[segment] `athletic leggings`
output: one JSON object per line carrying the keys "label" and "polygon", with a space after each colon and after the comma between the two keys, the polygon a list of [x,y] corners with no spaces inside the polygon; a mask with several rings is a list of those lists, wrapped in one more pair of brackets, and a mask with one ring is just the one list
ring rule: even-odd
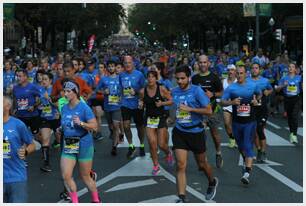
{"label": "athletic leggings", "polygon": [[285,97],[285,102],[284,100],[285,106],[285,110],[287,113],[288,120],[288,124],[290,131],[290,133],[292,133],[295,135],[297,135],[298,123],[298,119],[300,107],[300,101],[299,96],[294,96],[292,97]]}
{"label": "athletic leggings", "polygon": [[254,145],[254,141],[256,129],[256,121],[252,121],[254,122],[245,123],[241,123],[233,122],[232,125],[233,134],[236,140],[238,147],[239,151],[241,151],[245,157],[251,158],[255,156],[255,154],[253,150]]}

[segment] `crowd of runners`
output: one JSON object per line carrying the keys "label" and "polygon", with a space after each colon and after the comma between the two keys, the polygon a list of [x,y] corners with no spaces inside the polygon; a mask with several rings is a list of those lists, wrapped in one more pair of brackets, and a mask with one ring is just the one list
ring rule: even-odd
{"label": "crowd of runners", "polygon": [[[27,156],[35,151],[35,140],[41,145],[42,160],[40,169],[44,172],[55,172],[50,161],[50,151],[60,151],[60,170],[63,181],[63,190],[61,197],[74,203],[78,203],[77,186],[74,179],[81,178],[91,193],[91,201],[98,204],[104,198],[99,196],[96,184],[97,174],[93,171],[94,143],[102,138],[102,117],[107,120],[112,146],[109,151],[112,156],[123,155],[117,151],[117,146],[127,140],[128,146],[126,156],[129,160],[137,155],[146,156],[145,143],[148,143],[153,164],[152,175],[160,174],[159,156],[164,154],[166,163],[171,167],[176,168],[176,178],[178,202],[187,202],[186,193],[186,170],[188,151],[192,151],[199,169],[206,175],[208,184],[205,196],[208,201],[215,197],[218,185],[223,183],[215,175],[207,159],[206,146],[206,128],[210,132],[215,148],[215,164],[218,169],[223,167],[221,140],[218,127],[224,125],[228,139],[230,148],[237,148],[244,160],[243,172],[241,178],[241,184],[250,184],[253,160],[263,164],[268,157],[266,142],[265,127],[268,117],[282,112],[282,116],[288,119],[290,134],[284,137],[294,144],[298,143],[297,133],[299,116],[302,109],[302,63],[290,60],[287,51],[270,60],[260,48],[255,54],[215,51],[211,48],[208,52],[200,51],[168,51],[164,49],[130,50],[101,49],[90,53],[81,51],[75,52],[59,52],[56,56],[46,55],[34,58],[29,58],[12,55],[4,56],[3,73],[3,143],[4,185],[3,190],[4,202],[27,202],[27,167],[31,167],[31,162],[27,162]],[[132,120],[135,124],[140,145],[134,145],[131,127]],[[77,164],[80,177],[73,177],[73,172]],[[171,137],[168,132],[168,126],[173,126]],[[167,144],[172,137],[173,147]],[[50,150],[51,146],[60,150]]]}

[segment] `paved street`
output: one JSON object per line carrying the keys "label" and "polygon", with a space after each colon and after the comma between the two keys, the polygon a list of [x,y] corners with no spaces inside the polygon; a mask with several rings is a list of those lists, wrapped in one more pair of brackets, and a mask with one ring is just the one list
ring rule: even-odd
{"label": "paved street", "polygon": [[[224,161],[224,166],[220,169],[215,168],[215,152],[211,137],[208,134],[207,145],[209,162],[213,165],[214,173],[219,179],[219,186],[214,201],[218,203],[233,203],[231,202],[243,203],[247,202],[254,203],[301,203],[303,200],[302,186],[303,186],[302,123],[302,116],[300,119],[298,137],[299,142],[297,146],[290,144],[286,120],[278,115],[277,118],[270,117],[267,127],[266,134],[268,138],[268,158],[269,160],[267,164],[255,164],[251,176],[251,182],[249,186],[244,186],[240,183],[241,171],[241,160],[237,151],[227,147],[227,141],[223,125],[219,128],[222,138],[222,149]],[[151,173],[152,166],[147,143],[146,148],[147,155],[143,158],[137,157],[131,160],[126,160],[127,143],[121,144],[118,152],[118,156],[114,157],[110,155],[111,141],[108,137],[108,130],[103,120],[103,133],[106,137],[95,144],[96,154],[95,152],[94,168],[98,174],[97,185],[102,202],[111,203],[132,203],[147,202],[172,203],[176,200],[175,169],[167,167],[163,159],[162,151],[159,155],[162,172],[157,176],[152,176]],[[59,168],[59,151],[52,149],[51,153],[51,157],[53,172],[49,173],[44,173],[39,170],[41,155],[39,150],[29,157],[29,202],[39,203],[40,202],[55,203],[60,201],[59,194],[63,188]],[[197,203],[205,202],[205,194],[207,187],[207,181],[203,174],[198,171],[191,152],[189,156],[187,173],[188,191],[187,196],[190,202]],[[90,202],[90,195],[82,182],[78,178],[77,170],[75,174],[78,189],[78,193],[80,197],[80,202]],[[140,143],[134,137],[136,146]],[[133,134],[136,134],[136,129],[133,127]]]}

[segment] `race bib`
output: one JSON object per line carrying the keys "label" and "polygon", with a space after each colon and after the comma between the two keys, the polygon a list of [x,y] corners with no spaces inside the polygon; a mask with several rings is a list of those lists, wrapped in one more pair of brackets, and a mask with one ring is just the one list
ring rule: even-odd
{"label": "race bib", "polygon": [[150,128],[158,128],[159,122],[160,122],[160,118],[158,117],[154,118],[152,117],[148,117],[147,122],[147,127]]}
{"label": "race bib", "polygon": [[297,95],[297,86],[295,85],[288,85],[287,88],[287,93],[293,95]]}
{"label": "race bib", "polygon": [[18,110],[27,110],[28,108],[28,103],[29,105],[28,100],[27,98],[25,99],[18,99],[17,102]]}
{"label": "race bib", "polygon": [[8,159],[11,158],[11,149],[9,141],[3,141],[3,157],[4,159]]}
{"label": "race bib", "polygon": [[249,117],[251,113],[251,106],[249,105],[238,105],[237,108],[237,116],[244,117]]}
{"label": "race bib", "polygon": [[64,153],[69,154],[78,154],[79,152],[79,146],[80,138],[78,137],[75,137],[71,138],[66,138],[64,142]]}
{"label": "race bib", "polygon": [[108,97],[108,101],[110,105],[118,105],[120,100],[119,96],[115,95],[109,95]]}
{"label": "race bib", "polygon": [[183,110],[177,110],[176,115],[176,117],[179,123],[190,123],[192,122],[191,117],[191,113]]}
{"label": "race bib", "polygon": [[42,110],[43,114],[46,116],[48,116],[52,115],[52,110],[51,105],[47,105],[49,106],[44,106]]}
{"label": "race bib", "polygon": [[132,98],[134,97],[130,94],[131,88],[124,88],[123,91],[123,95],[127,98]]}

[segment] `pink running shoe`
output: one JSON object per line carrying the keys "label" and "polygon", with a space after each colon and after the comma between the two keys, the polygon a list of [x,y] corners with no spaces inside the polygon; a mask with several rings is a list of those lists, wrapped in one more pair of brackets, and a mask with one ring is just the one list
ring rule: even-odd
{"label": "pink running shoe", "polygon": [[156,175],[160,173],[160,169],[159,165],[155,165],[154,167],[153,165],[152,175],[156,176]]}

